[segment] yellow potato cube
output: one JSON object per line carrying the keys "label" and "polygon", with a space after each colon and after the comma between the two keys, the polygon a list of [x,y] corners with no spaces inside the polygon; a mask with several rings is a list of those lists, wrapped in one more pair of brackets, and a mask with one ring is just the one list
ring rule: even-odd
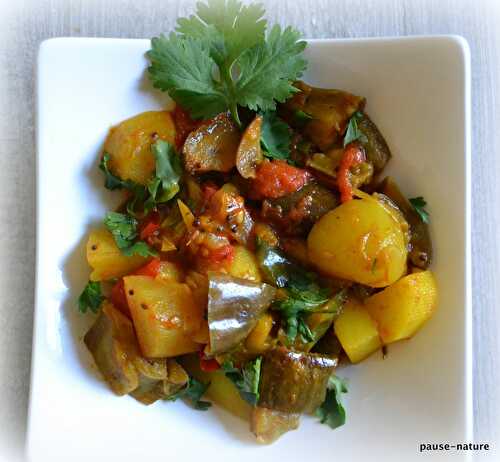
{"label": "yellow potato cube", "polygon": [[438,292],[435,279],[430,270],[407,275],[389,287],[367,299],[365,305],[371,316],[377,324],[380,335],[385,344],[411,337],[432,315],[436,309]]}
{"label": "yellow potato cube", "polygon": [[203,314],[195,302],[190,288],[185,284],[178,283],[174,281],[159,281],[147,276],[126,276],[124,280],[125,292],[139,343],[144,356],[151,358],[164,357],[171,357],[197,351],[200,346],[192,340],[191,334],[199,330],[201,325]]}
{"label": "yellow potato cube", "polygon": [[336,320],[334,324],[334,331],[352,363],[360,362],[382,346],[376,323],[373,321],[365,307],[359,302],[350,299],[346,304],[341,314]]}
{"label": "yellow potato cube", "polygon": [[111,171],[120,178],[124,180],[129,179],[141,184],[146,184],[155,169],[155,160],[151,150],[151,144],[160,139],[172,143],[175,139],[176,129],[169,111],[149,111],[137,115],[122,122],[110,130],[104,146],[104,151],[110,154],[109,166]]}
{"label": "yellow potato cube", "polygon": [[125,256],[116,245],[115,241],[111,233],[105,229],[99,229],[90,233],[86,248],[87,258],[88,264],[92,267],[93,271],[90,276],[90,281],[106,281],[115,278],[121,277],[134,271],[142,266],[147,262],[147,258],[137,255]]}
{"label": "yellow potato cube", "polygon": [[261,277],[255,255],[249,250],[243,246],[237,245],[234,249],[234,257],[228,270],[230,275],[236,277],[251,280],[257,282],[261,282]]}

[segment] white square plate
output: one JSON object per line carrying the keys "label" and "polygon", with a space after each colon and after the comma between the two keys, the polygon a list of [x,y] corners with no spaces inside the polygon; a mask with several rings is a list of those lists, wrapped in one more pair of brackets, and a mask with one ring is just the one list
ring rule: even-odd
{"label": "white square plate", "polygon": [[78,314],[75,300],[88,278],[89,270],[85,262],[84,241],[90,227],[103,219],[104,212],[114,206],[117,198],[102,187],[104,181],[96,165],[108,127],[139,112],[164,107],[169,99],[151,88],[145,76],[147,40],[82,39],[54,39],[41,44],[38,60],[38,131],[37,280],[28,443],[30,461],[126,461],[170,459],[174,454],[180,461],[217,460],[258,461],[418,460],[420,442],[461,442],[472,437],[471,386],[470,261],[469,135],[470,131],[470,71],[468,46],[462,38],[445,36],[372,39],[311,41],[306,53],[310,65],[305,80],[317,86],[340,88],[367,97],[367,111],[385,136],[394,156],[389,169],[409,196],[423,195],[430,205],[431,229],[436,252],[433,266],[440,289],[440,305],[435,317],[413,339],[391,346],[385,361],[378,353],[360,365],[343,368],[339,374],[349,378],[346,425],[333,432],[313,418],[303,417],[300,429],[287,434],[272,446],[262,447],[255,444],[246,424],[216,408],[204,413],[192,410],[182,403],[159,402],[147,408],[128,397],[116,398],[101,381],[81,338],[94,319]]}

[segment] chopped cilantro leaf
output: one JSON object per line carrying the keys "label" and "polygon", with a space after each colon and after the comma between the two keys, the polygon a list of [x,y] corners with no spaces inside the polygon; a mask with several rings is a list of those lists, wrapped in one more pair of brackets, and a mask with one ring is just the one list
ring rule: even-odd
{"label": "chopped cilantro leaf", "polygon": [[255,359],[255,360],[247,362],[241,370],[233,366],[233,362],[227,361],[222,364],[222,369],[227,377],[233,382],[238,389],[242,398],[253,406],[257,405],[259,398],[259,388],[262,356]]}
{"label": "chopped cilantro leaf", "polygon": [[430,220],[430,215],[425,209],[427,203],[423,197],[419,196],[414,198],[410,198],[409,201],[421,219],[424,223],[428,224]]}
{"label": "chopped cilantro leaf", "polygon": [[179,183],[182,172],[182,168],[180,158],[176,153],[173,146],[169,143],[162,140],[159,140],[152,145],[152,151],[155,157],[156,165],[155,177],[148,183],[148,190],[152,199],[155,203],[159,203],[166,202],[174,197],[179,192]]}
{"label": "chopped cilantro leaf", "polygon": [[123,189],[127,189],[132,191],[136,188],[141,186],[130,180],[123,180],[118,177],[111,172],[109,168],[109,162],[111,158],[109,153],[105,152],[98,167],[105,173],[105,187],[110,190]]}
{"label": "chopped cilantro leaf", "polygon": [[347,393],[346,381],[334,375],[329,378],[328,387],[325,399],[321,406],[317,409],[315,415],[320,418],[320,422],[328,425],[333,429],[334,429],[345,424],[346,416],[345,410],[341,401],[341,393]]}
{"label": "chopped cilantro leaf", "polygon": [[84,289],[78,299],[78,305],[80,313],[86,313],[88,309],[95,313],[97,312],[104,298],[101,293],[101,287],[100,282],[93,281],[89,281]]}
{"label": "chopped cilantro leaf", "polygon": [[367,138],[363,133],[358,127],[358,120],[360,120],[363,114],[359,112],[355,112],[349,120],[348,124],[344,138],[343,146],[346,147],[350,143],[357,140],[361,141],[363,143],[367,143]]}
{"label": "chopped cilantro leaf", "polygon": [[289,126],[277,116],[276,112],[269,111],[262,114],[263,118],[262,130],[261,131],[261,142],[265,156],[274,159],[288,159],[290,154],[290,145],[291,139]]}
{"label": "chopped cilantro leaf", "polygon": [[104,223],[113,236],[118,248],[121,250],[124,255],[129,256],[136,254],[146,257],[147,256],[153,256],[157,254],[143,241],[135,242],[134,241],[138,234],[137,229],[138,223],[136,219],[129,215],[116,212],[107,212]]}
{"label": "chopped cilantro leaf", "polygon": [[201,398],[204,394],[210,385],[210,383],[203,383],[192,377],[190,377],[187,386],[181,390],[174,394],[168,397],[167,400],[174,401],[180,398],[184,398],[188,400],[195,409],[204,411],[211,407],[211,403],[206,401],[202,401]]}

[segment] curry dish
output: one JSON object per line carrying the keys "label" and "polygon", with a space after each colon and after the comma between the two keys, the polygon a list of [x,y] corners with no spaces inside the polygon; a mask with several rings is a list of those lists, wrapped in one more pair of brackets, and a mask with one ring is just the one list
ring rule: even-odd
{"label": "curry dish", "polygon": [[214,0],[198,5],[197,15],[180,19],[175,33],[151,40],[149,76],[155,88],[168,92],[176,106],[171,110],[144,112],[111,127],[100,156],[105,187],[122,195],[122,206],[106,214],[102,227],[89,232],[86,255],[92,273],[79,299],[80,312],[96,312],[96,320],[83,339],[105,381],[116,395],[129,395],[147,406],[159,400],[182,400],[195,409],[206,410],[214,403],[246,421],[260,443],[271,443],[284,433],[297,428],[301,414],[311,414],[334,429],[346,421],[342,399],[347,390],[346,382],[336,374],[337,367],[360,362],[376,352],[385,352],[388,344],[412,337],[432,315],[437,305],[437,286],[431,270],[432,251],[425,200],[421,197],[406,199],[394,179],[383,175],[391,156],[388,144],[370,116],[365,98],[343,90],[316,88],[301,80],[307,65],[304,42],[294,29],[275,26],[267,33],[261,5],[244,6],[234,0]]}

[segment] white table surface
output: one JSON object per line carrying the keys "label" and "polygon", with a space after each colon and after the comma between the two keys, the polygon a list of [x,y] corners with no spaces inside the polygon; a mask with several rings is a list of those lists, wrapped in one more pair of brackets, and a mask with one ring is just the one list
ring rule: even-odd
{"label": "white table surface", "polygon": [[[0,0],[0,260],[2,264],[0,272],[0,460],[17,460],[21,457],[26,429],[32,331],[35,252],[34,87],[35,59],[39,42],[47,38],[61,36],[116,37],[147,38],[172,29],[176,18],[192,11],[194,2],[178,0]],[[474,413],[475,441],[500,444],[500,327],[497,301],[500,295],[500,246],[498,242],[500,218],[500,185],[497,180],[500,171],[500,2],[483,0],[302,0],[264,1],[270,21],[294,25],[308,37],[353,37],[432,34],[460,34],[469,41],[472,58],[472,203],[473,303]]]}

